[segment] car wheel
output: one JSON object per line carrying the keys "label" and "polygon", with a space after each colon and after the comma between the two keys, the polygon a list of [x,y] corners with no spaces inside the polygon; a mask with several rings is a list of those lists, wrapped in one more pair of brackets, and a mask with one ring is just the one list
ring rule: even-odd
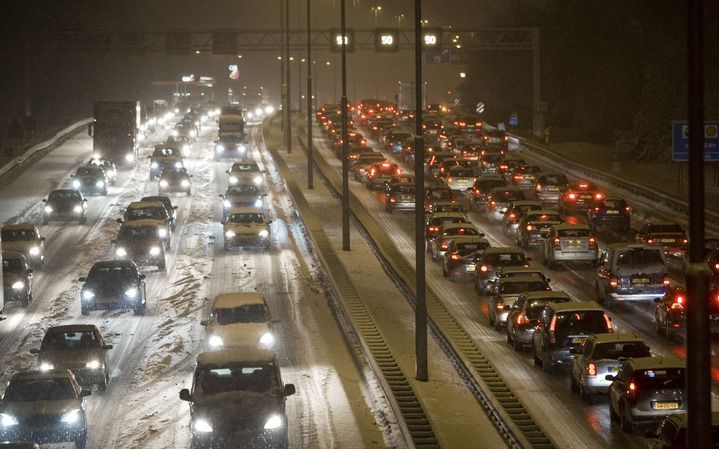
{"label": "car wheel", "polygon": [[542,365],[543,371],[547,373],[553,373],[554,369],[553,363],[552,363],[549,352],[545,351],[544,356],[543,354]]}
{"label": "car wheel", "polygon": [[81,313],[84,317],[85,316],[89,315],[91,309],[88,307],[81,307]]}
{"label": "car wheel", "polygon": [[533,350],[533,362],[535,366],[540,367],[542,366],[542,359],[539,358],[536,352],[536,347],[534,347]]}
{"label": "car wheel", "polygon": [[592,404],[592,394],[588,391],[587,391],[585,387],[581,382],[579,385],[579,394],[581,399],[586,402],[590,404]]}
{"label": "car wheel", "polygon": [[43,220],[42,223],[43,225],[47,225],[48,223],[48,218],[45,216],[43,216]]}
{"label": "car wheel", "polygon": [[166,270],[166,265],[165,261],[162,261],[158,266],[158,271],[165,272]]}
{"label": "car wheel", "polygon": [[105,374],[104,378],[101,382],[97,384],[98,390],[102,392],[106,391],[108,383],[109,383],[109,376],[107,372],[105,372]]}
{"label": "car wheel", "polygon": [[571,379],[570,384],[570,389],[572,393],[578,393],[580,390],[580,388],[575,379],[574,375],[570,375]]}
{"label": "car wheel", "polygon": [[628,414],[626,410],[626,406],[622,406],[619,417],[620,419],[620,427],[622,432],[629,433],[633,433],[633,423],[631,418]]}

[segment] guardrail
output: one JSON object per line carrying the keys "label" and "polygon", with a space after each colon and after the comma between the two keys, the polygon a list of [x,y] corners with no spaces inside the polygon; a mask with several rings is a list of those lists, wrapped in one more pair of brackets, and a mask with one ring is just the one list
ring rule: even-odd
{"label": "guardrail", "polygon": [[77,122],[63,129],[50,138],[32,146],[21,155],[13,159],[0,168],[0,177],[3,176],[15,168],[23,165],[27,159],[42,151],[51,150],[62,144],[70,137],[78,132],[92,122],[91,117]]}
{"label": "guardrail", "polygon": [[[569,159],[539,145],[533,143],[522,137],[510,134],[510,136],[518,141],[523,146],[554,162],[562,164],[563,169],[580,178],[589,178],[620,189],[625,190],[633,194],[653,202],[664,205],[677,212],[684,214],[688,214],[689,208],[688,202],[670,195],[650,189],[651,188],[630,181],[626,179],[598,169],[591,168]],[[710,209],[705,207],[705,212],[707,220],[707,225],[711,221],[715,223],[719,222],[719,211]]]}

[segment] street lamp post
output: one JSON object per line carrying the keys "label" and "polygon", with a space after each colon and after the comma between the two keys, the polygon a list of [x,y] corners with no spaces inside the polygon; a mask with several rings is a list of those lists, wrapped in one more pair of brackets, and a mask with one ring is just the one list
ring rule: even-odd
{"label": "street lamp post", "polygon": [[291,130],[292,124],[291,105],[290,84],[291,86],[290,59],[290,51],[289,49],[290,45],[289,22],[289,0],[285,0],[285,18],[284,23],[286,28],[285,31],[285,39],[286,43],[285,48],[285,65],[286,73],[285,77],[286,83],[286,104],[287,108],[286,113],[286,128],[285,141],[288,153],[292,153],[292,134]]}
{"label": "street lamp post", "polygon": [[311,58],[311,0],[307,0],[307,54],[306,58],[307,64],[307,79],[306,83],[307,107],[307,155],[308,159],[307,164],[307,185],[308,189],[313,189],[313,128],[312,115],[313,113],[312,98],[313,93],[312,88],[312,68],[313,62]]}
{"label": "street lamp post", "polygon": [[347,93],[346,70],[346,54],[347,42],[346,23],[345,0],[341,0],[341,85],[342,91],[341,104],[342,124],[341,122],[342,155],[342,224],[343,250],[350,251],[349,207],[348,162],[348,155],[349,151],[348,142],[348,106]]}
{"label": "street lamp post", "polygon": [[[372,6],[371,9],[373,13],[374,19],[374,26],[375,30],[377,29],[378,19],[379,14],[382,10],[382,6]],[[378,69],[373,71],[374,74],[375,98],[378,98]],[[375,51],[374,56],[374,66],[376,67],[378,66],[377,59],[377,54]]]}

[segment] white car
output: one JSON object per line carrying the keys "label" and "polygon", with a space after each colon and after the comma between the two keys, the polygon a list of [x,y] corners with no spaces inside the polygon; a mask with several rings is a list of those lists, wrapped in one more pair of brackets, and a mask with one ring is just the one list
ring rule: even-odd
{"label": "white car", "polygon": [[228,250],[234,247],[250,246],[253,245],[267,248],[271,245],[270,232],[270,225],[273,221],[268,219],[262,209],[254,208],[232,208],[228,213],[226,218],[223,222],[224,248]]}
{"label": "white car", "polygon": [[207,319],[200,323],[206,327],[208,339],[207,344],[212,351],[229,347],[245,347],[261,349],[272,349],[276,340],[270,327],[272,321],[270,312],[263,295],[259,293],[249,292],[238,292],[234,293],[221,293],[214,298],[210,315]]}

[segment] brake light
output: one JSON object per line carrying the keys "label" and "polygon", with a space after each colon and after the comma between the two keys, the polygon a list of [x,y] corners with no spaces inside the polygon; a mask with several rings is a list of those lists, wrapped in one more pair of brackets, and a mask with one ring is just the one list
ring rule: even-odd
{"label": "brake light", "polygon": [[554,246],[557,247],[561,247],[561,242],[559,238],[555,238],[554,241]]}
{"label": "brake light", "polygon": [[590,237],[589,240],[589,247],[592,248],[596,246],[596,239],[594,237]]}
{"label": "brake light", "polygon": [[684,306],[684,302],[685,300],[683,296],[679,295],[678,295],[674,298],[674,302],[671,306],[672,309],[682,309]]}
{"label": "brake light", "polygon": [[597,368],[595,364],[596,363],[590,362],[587,366],[587,376],[594,377],[597,375]]}
{"label": "brake light", "polygon": [[603,198],[603,194],[601,193],[596,193],[595,195],[595,199],[597,200],[601,200]]}
{"label": "brake light", "polygon": [[512,220],[516,219],[516,215],[514,213],[510,213],[509,215],[509,219]]}
{"label": "brake light", "polygon": [[457,261],[460,260],[460,255],[456,252],[455,252],[451,254],[450,259],[453,260]]}
{"label": "brake light", "polygon": [[618,283],[618,279],[616,277],[612,277],[610,280],[610,286],[613,287],[617,287]]}
{"label": "brake light", "polygon": [[397,168],[396,172],[399,176],[402,172],[401,168]]}
{"label": "brake light", "polygon": [[688,239],[683,239],[682,242],[683,244],[687,244],[688,243]]}
{"label": "brake light", "polygon": [[630,399],[635,399],[636,395],[637,389],[636,385],[634,381],[631,381],[628,386],[627,393],[627,394]]}
{"label": "brake light", "polygon": [[664,276],[663,280],[663,284],[668,286],[669,284],[670,286],[670,280],[668,276]]}
{"label": "brake light", "polygon": [[568,195],[568,199],[571,200],[575,200],[576,198],[576,194],[574,193],[569,193]]}
{"label": "brake light", "polygon": [[523,175],[517,174],[518,175],[514,175],[513,177],[515,180],[519,180],[523,179]]}
{"label": "brake light", "polygon": [[438,227],[434,226],[431,226],[427,229],[431,232],[437,232],[439,230]]}
{"label": "brake light", "polygon": [[373,167],[370,171],[370,176],[374,176],[374,175],[376,171]]}
{"label": "brake light", "polygon": [[486,265],[482,265],[480,268],[480,271],[485,272],[489,271],[488,270],[488,267]]}
{"label": "brake light", "polygon": [[625,209],[626,212],[630,212],[631,210],[632,209],[628,206],[626,206]]}
{"label": "brake light", "polygon": [[505,170],[509,169],[508,168],[508,165],[504,164],[501,164],[500,167],[500,169]]}
{"label": "brake light", "polygon": [[588,188],[588,184],[586,183],[581,183],[580,182],[579,187],[584,189]]}
{"label": "brake light", "polygon": [[654,242],[654,240],[650,238],[650,239],[647,240],[648,245],[649,244],[653,244]]}
{"label": "brake light", "polygon": [[556,344],[555,330],[556,322],[556,315],[553,315],[551,321],[550,320],[549,333],[550,343],[552,344]]}
{"label": "brake light", "polygon": [[533,230],[533,226],[532,225],[528,225],[527,224],[526,229],[529,231]]}
{"label": "brake light", "polygon": [[505,308],[505,304],[502,302],[497,302],[495,306],[496,309],[501,311],[502,310]]}
{"label": "brake light", "polygon": [[391,164],[389,163],[384,163],[383,162],[382,167],[386,168],[390,167]]}
{"label": "brake light", "polygon": [[718,271],[719,271],[719,263],[717,263],[714,265],[714,269]]}
{"label": "brake light", "polygon": [[536,183],[535,190],[540,191],[541,191],[542,187],[541,184],[537,184]]}
{"label": "brake light", "polygon": [[595,212],[599,212],[599,207],[595,207],[594,210]]}
{"label": "brake light", "polygon": [[391,199],[390,197],[390,202],[393,203],[397,202],[396,201],[394,197],[392,197]]}
{"label": "brake light", "polygon": [[448,177],[447,182],[449,183],[453,182],[453,178],[452,177]]}
{"label": "brake light", "polygon": [[442,250],[446,250],[448,248],[448,244],[446,242],[442,242],[444,243],[441,243],[440,248]]}
{"label": "brake light", "polygon": [[509,140],[509,137],[508,136],[504,136],[504,140],[507,141]]}
{"label": "brake light", "polygon": [[518,325],[522,325],[529,324],[529,321],[524,313],[517,315],[516,324]]}

